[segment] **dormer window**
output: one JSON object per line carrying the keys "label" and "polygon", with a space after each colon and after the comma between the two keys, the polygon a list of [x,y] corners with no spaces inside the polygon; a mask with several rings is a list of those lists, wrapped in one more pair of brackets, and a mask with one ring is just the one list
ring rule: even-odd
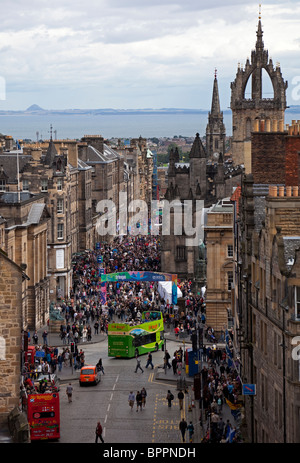
{"label": "dormer window", "polygon": [[56,171],[58,172],[62,172],[62,160],[60,159],[58,159],[56,163]]}
{"label": "dormer window", "polygon": [[43,192],[47,192],[48,190],[48,180],[46,179],[42,179],[41,182],[41,191]]}

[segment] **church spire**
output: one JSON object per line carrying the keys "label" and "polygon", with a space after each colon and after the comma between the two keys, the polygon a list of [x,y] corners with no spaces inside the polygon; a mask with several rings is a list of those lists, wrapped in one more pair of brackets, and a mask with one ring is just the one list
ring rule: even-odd
{"label": "church spire", "polygon": [[261,3],[259,6],[259,15],[258,28],[256,33],[257,37],[256,46],[256,50],[263,50],[264,48],[263,37],[263,33],[261,21]]}
{"label": "church spire", "polygon": [[219,116],[221,112],[220,107],[220,103],[218,86],[217,75],[217,71],[215,68],[215,74],[213,87],[213,91],[211,109],[211,115],[214,116]]}

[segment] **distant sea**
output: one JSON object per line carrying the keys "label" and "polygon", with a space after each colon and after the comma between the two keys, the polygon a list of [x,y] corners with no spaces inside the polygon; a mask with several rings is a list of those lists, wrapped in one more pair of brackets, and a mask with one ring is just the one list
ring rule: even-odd
{"label": "distant sea", "polygon": [[[196,113],[172,114],[165,113],[163,114],[118,114],[98,115],[86,114],[72,115],[68,114],[62,115],[55,114],[39,115],[30,114],[18,115],[0,115],[0,133],[7,135],[11,135],[14,139],[29,139],[33,141],[40,139],[49,139],[50,135],[50,124],[53,128],[53,138],[62,139],[79,139],[86,135],[101,135],[105,138],[137,138],[141,136],[144,138],[159,137],[169,137],[178,136],[195,137],[196,133],[199,133],[201,137],[205,135],[208,118],[208,113]],[[227,111],[224,114],[224,122],[226,129],[226,133],[229,137],[232,132],[232,119],[231,112]],[[300,120],[300,106],[297,112],[287,110],[286,115],[285,122],[290,123],[292,119]]]}

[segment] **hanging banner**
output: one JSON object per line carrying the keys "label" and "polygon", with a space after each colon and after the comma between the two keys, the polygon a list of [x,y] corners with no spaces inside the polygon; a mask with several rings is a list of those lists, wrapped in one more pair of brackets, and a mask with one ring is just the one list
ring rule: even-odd
{"label": "hanging banner", "polygon": [[112,273],[101,275],[101,287],[104,282],[109,282],[132,281],[147,281],[151,282],[156,281],[172,281],[172,304],[177,304],[177,274],[166,274],[157,272],[139,271],[129,271],[127,272]]}

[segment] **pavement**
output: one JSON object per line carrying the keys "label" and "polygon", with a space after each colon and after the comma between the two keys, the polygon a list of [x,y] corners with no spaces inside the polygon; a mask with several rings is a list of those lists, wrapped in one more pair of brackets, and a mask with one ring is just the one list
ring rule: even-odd
{"label": "pavement", "polygon": [[[198,401],[193,402],[194,395],[193,390],[194,379],[187,374],[183,374],[181,379],[176,375],[174,375],[172,368],[164,370],[162,364],[154,368],[154,380],[166,382],[178,390],[185,386],[188,393],[185,397],[186,403],[187,416],[185,417],[188,422],[192,421],[195,428],[194,443],[200,443],[203,436],[204,430],[207,426],[207,423],[203,423],[203,429],[199,422],[200,412],[200,407]],[[37,331],[39,338],[39,344],[42,344],[42,334],[46,328],[48,332],[48,345],[54,347],[67,347],[62,342],[59,333],[51,332],[51,327],[45,326]],[[72,369],[71,367],[63,367],[61,372],[56,371],[61,384],[74,380],[79,376],[79,370]],[[171,340],[177,342],[183,349],[192,344],[189,337],[183,338],[176,338],[174,333],[166,331],[165,334],[166,343]],[[84,343],[81,342],[77,345],[82,348],[90,344],[104,342],[108,336],[102,333],[97,335],[92,335],[92,340]],[[12,443],[12,439],[9,432],[8,427],[2,426],[0,430],[0,443]],[[222,415],[225,423],[228,418],[234,426],[234,421],[228,406],[224,404]],[[222,343],[219,347],[225,347]],[[206,343],[207,346],[212,344]],[[204,361],[203,365],[207,364]],[[175,397],[178,395],[175,393]]]}
{"label": "pavement", "polygon": [[[187,404],[186,408],[187,412],[186,420],[193,422],[195,428],[194,443],[200,443],[208,423],[203,422],[203,429],[200,425],[199,419],[201,411],[199,401],[193,401],[194,397],[193,387],[194,383],[194,378],[189,376],[186,370],[181,378],[174,374],[172,368],[164,370],[163,364],[154,368],[154,381],[161,381],[167,383],[172,387],[176,387],[176,391],[180,389],[186,389],[188,393],[185,400]],[[48,346],[63,348],[69,344],[63,344],[59,333],[54,333],[48,327],[44,327],[37,331],[39,338],[39,344],[42,340],[42,333],[46,328],[48,332]],[[76,370],[70,367],[63,367],[60,373],[58,370],[56,373],[61,384],[66,383],[78,378],[80,370]],[[189,336],[185,338],[176,338],[172,331],[165,331],[166,344],[170,341],[178,342],[178,345],[184,349],[190,347],[192,343]],[[84,349],[88,344],[100,343],[107,340],[107,334],[102,333],[97,335],[92,334],[92,341],[78,342],[78,348]],[[225,403],[222,414],[225,423],[228,418],[234,426],[235,424],[229,408]],[[225,347],[225,344],[218,344],[216,346]],[[212,346],[212,343],[205,343],[206,346]],[[207,366],[206,361],[202,364]],[[177,397],[176,393],[173,394]]]}

